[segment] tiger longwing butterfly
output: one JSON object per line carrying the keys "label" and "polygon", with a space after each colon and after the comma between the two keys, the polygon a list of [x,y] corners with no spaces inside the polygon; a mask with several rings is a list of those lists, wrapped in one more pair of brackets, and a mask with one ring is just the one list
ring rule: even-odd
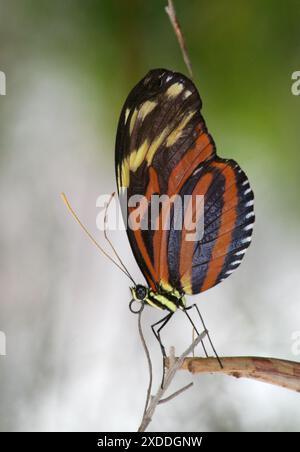
{"label": "tiger longwing butterfly", "polygon": [[[128,208],[122,212],[133,254],[147,282],[147,286],[138,284],[130,289],[134,300],[168,311],[167,321],[177,309],[187,310],[185,294],[197,294],[214,286],[229,276],[240,264],[251,241],[254,220],[253,201],[254,197],[246,175],[235,161],[218,157],[212,136],[208,132],[204,119],[201,114],[202,102],[197,89],[192,81],[183,74],[163,69],[156,69],[150,71],[130,92],[121,112],[117,131],[115,157],[117,184],[121,207],[125,202]],[[201,239],[187,242],[185,228],[175,229],[174,204],[167,204],[170,228],[162,228],[163,207],[158,211],[157,218],[151,219],[151,224],[160,225],[155,228],[132,228],[128,226],[128,217],[136,209],[127,205],[128,200],[135,195],[146,197],[147,204],[143,211],[147,215],[150,211],[153,195],[166,195],[170,198],[175,195],[181,197],[203,195],[204,229]],[[183,209],[182,216],[187,215],[189,209]]]}

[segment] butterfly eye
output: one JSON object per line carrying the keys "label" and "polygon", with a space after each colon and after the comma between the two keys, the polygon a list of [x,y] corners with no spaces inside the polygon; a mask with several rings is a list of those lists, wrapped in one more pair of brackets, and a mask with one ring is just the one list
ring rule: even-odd
{"label": "butterfly eye", "polygon": [[147,288],[141,285],[137,285],[135,290],[136,298],[139,300],[144,300],[147,294]]}

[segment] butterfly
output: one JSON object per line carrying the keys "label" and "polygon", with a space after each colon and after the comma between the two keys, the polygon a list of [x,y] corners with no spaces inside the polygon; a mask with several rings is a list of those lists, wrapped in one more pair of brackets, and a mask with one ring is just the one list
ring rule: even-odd
{"label": "butterfly", "polygon": [[[254,197],[246,174],[234,160],[217,157],[215,142],[207,129],[205,121],[201,113],[202,103],[198,90],[192,81],[183,74],[164,69],[153,69],[132,90],[126,99],[119,118],[115,150],[115,166],[118,192],[131,249],[147,284],[135,284],[131,287],[132,301],[167,311],[167,316],[157,323],[164,326],[177,309],[188,311],[185,295],[192,295],[204,292],[227,278],[240,264],[251,241],[254,221]],[[198,196],[203,200],[201,216],[195,217],[195,205],[192,201],[178,212],[171,202],[162,203],[159,209],[153,209],[153,198],[164,196],[167,200],[175,196],[182,201],[189,196],[192,200]],[[202,223],[204,233],[196,240],[187,240],[191,218]],[[129,220],[136,212],[141,222],[133,227]],[[137,206],[129,203],[136,195],[145,201]],[[175,227],[180,219],[182,228]]]}

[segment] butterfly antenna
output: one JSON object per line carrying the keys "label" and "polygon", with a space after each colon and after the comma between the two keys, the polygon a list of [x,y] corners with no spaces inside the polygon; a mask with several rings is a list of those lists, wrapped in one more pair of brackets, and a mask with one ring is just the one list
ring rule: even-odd
{"label": "butterfly antenna", "polygon": [[71,206],[65,194],[63,192],[61,195],[62,199],[72,216],[87,235],[90,239],[96,246],[101,252],[103,254],[111,261],[135,284],[134,280],[133,280],[127,272],[125,272],[123,268],[105,251],[96,240],[81,221]]}
{"label": "butterfly antenna", "polygon": [[133,278],[122,260],[120,256],[117,252],[109,237],[108,236],[107,232],[108,214],[108,210],[112,200],[115,196],[115,192],[114,191],[111,195],[109,200],[106,205],[104,219],[104,236],[111,248],[116,257],[121,265],[128,276],[134,283],[136,285]]}

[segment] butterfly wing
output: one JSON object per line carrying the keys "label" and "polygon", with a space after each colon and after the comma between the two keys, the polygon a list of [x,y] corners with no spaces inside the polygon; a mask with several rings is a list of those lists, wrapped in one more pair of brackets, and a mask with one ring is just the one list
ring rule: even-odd
{"label": "butterfly wing", "polygon": [[[151,196],[155,194],[160,195],[177,193],[191,173],[200,163],[213,158],[215,154],[215,148],[212,137],[208,134],[204,120],[200,112],[202,106],[200,97],[193,83],[184,75],[161,69],[157,69],[149,72],[144,79],[139,82],[129,95],[125,103],[120,116],[117,134],[115,156],[117,185],[122,208],[124,221],[128,226],[128,219],[135,210],[134,206],[127,209],[127,201],[135,196],[143,195],[148,201],[148,205],[140,207],[141,215],[153,224],[159,220],[151,211]],[[139,265],[150,286],[155,289],[160,280],[163,271],[160,267],[161,261],[162,242],[166,240],[165,232],[160,228],[137,228],[127,227],[127,233],[135,258]]]}
{"label": "butterfly wing", "polygon": [[[180,230],[174,230],[174,217],[168,237],[168,280],[170,285],[188,294],[194,294],[207,290],[225,279],[239,266],[246,251],[251,241],[254,220],[253,203],[253,193],[250,187],[247,177],[235,161],[217,158],[200,166],[190,177],[181,189],[180,197],[189,196],[193,199],[198,195],[202,196],[197,222],[201,225],[199,229],[202,234],[199,240],[189,240],[189,220],[191,216],[188,206],[182,213],[184,227]],[[192,209],[196,209],[194,202]],[[197,218],[196,213],[192,217]]]}
{"label": "butterfly wing", "polygon": [[[254,219],[253,212],[253,195],[246,176],[234,161],[221,159],[217,157],[213,140],[207,130],[201,111],[202,103],[198,92],[193,83],[184,75],[161,69],[157,69],[150,72],[130,93],[121,112],[116,141],[116,174],[119,195],[128,236],[135,258],[150,287],[157,290],[160,286],[173,287],[184,293],[198,293],[211,287],[225,278],[238,266],[249,243]],[[179,214],[183,225],[187,217],[194,218],[193,205],[177,212],[168,199],[177,196],[182,202],[186,196],[204,195],[204,217],[197,219],[204,224],[204,235],[197,241],[186,240],[189,232],[185,227],[179,231],[175,226]],[[153,195],[169,196],[159,210],[152,210],[153,202]],[[143,195],[144,202],[128,205],[128,201]],[[135,224],[137,219],[141,220],[139,224]],[[171,227],[165,227],[168,221]]]}

